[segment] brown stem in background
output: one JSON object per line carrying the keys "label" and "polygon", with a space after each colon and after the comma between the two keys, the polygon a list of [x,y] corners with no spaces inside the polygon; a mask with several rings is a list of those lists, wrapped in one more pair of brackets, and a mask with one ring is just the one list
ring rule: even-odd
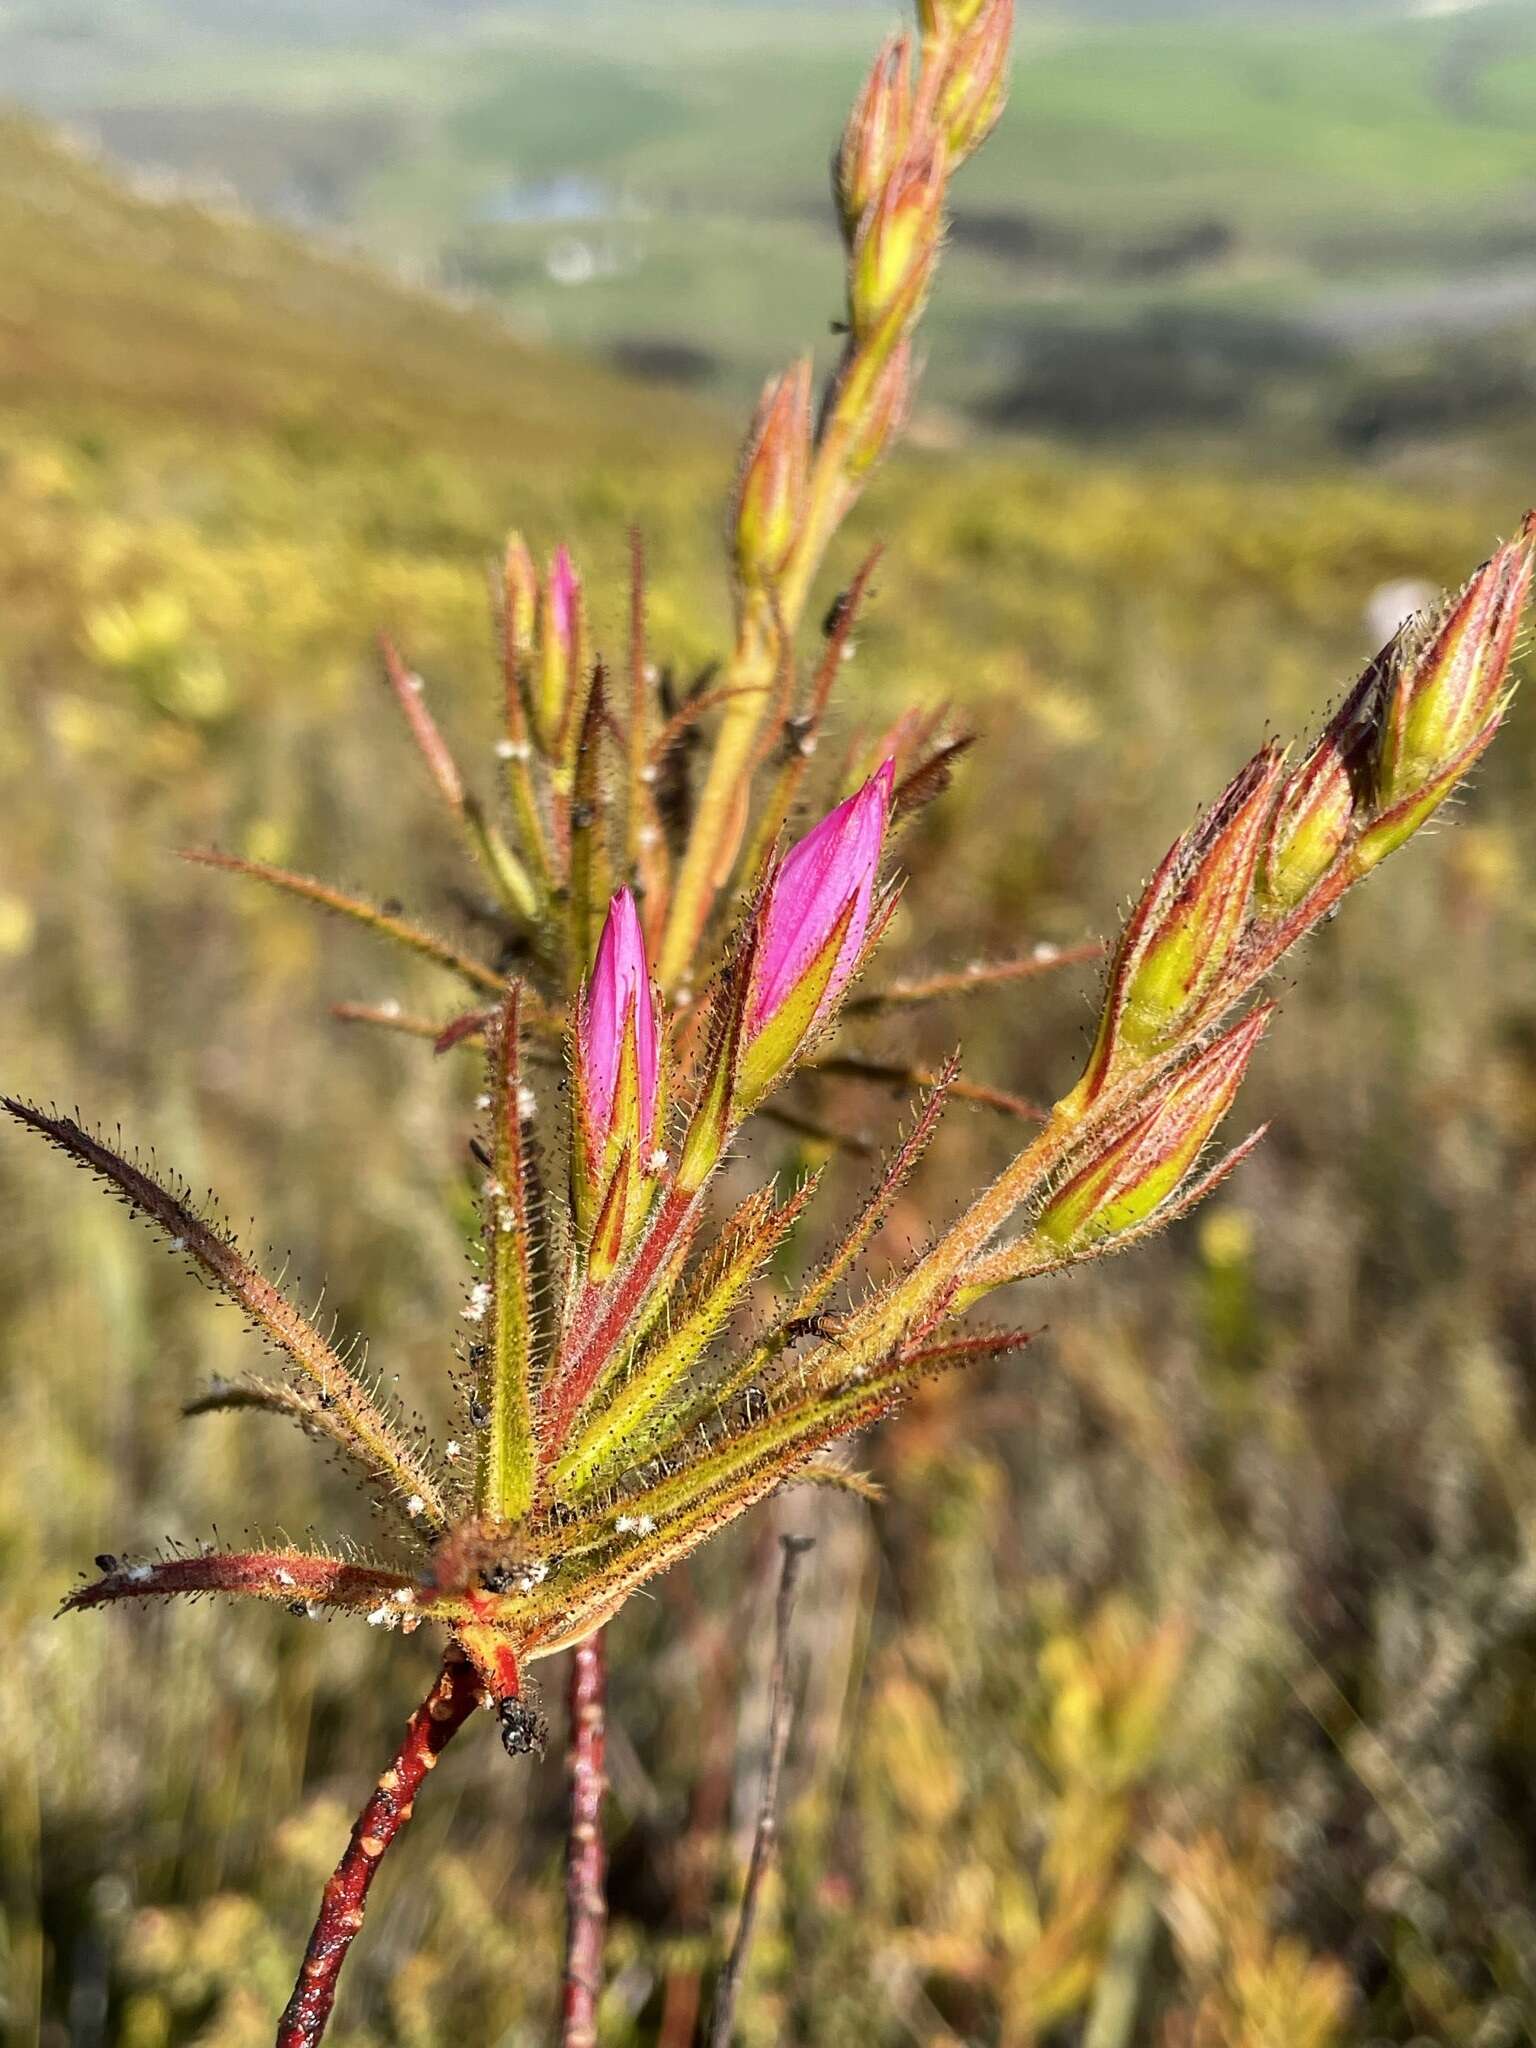
{"label": "brown stem in background", "polygon": [[327,1885],[295,1987],[279,2024],[276,2048],[313,2048],[322,2038],[334,2004],[340,1973],[352,1941],[362,1927],[367,1895],[385,1853],[410,1817],[417,1792],[443,1749],[478,1703],[480,1685],[468,1663],[450,1650],[431,1690],[409,1719],[405,1736],[353,1827],[348,1846]]}
{"label": "brown stem in background", "polygon": [[604,1944],[607,1916],[605,1847],[602,1828],[602,1807],[605,1790],[605,1725],[606,1653],[601,1630],[573,1649],[569,1679],[569,1750],[570,1803],[566,1855],[567,1924],[562,2007],[561,2048],[596,2048],[598,2008],[602,1989]]}
{"label": "brown stem in background", "polygon": [[702,1715],[697,1734],[699,1765],[694,1779],[685,1834],[677,1849],[677,1877],[672,1912],[678,1955],[668,1972],[655,2048],[694,2048],[703,1979],[699,1959],[705,1951],[712,1899],[721,1862],[721,1842],[728,1819],[732,1788],[733,1712],[740,1645],[727,1629],[700,1608],[687,1570],[671,1575],[665,1584],[671,1603],[686,1610],[688,1656],[698,1673]]}
{"label": "brown stem in background", "polygon": [[789,1632],[803,1557],[814,1547],[815,1538],[781,1536],[783,1560],[775,1611],[775,1633],[770,1685],[769,1741],[759,1809],[735,1939],[718,1983],[709,2034],[709,2048],[730,2048],[737,2001],[754,1934],[761,1891],[777,1845],[779,1789],[794,1713],[788,1666]]}

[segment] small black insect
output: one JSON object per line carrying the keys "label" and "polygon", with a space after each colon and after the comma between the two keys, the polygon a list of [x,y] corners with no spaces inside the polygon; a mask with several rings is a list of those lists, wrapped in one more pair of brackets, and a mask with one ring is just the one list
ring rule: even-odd
{"label": "small black insect", "polygon": [[117,1571],[119,1564],[119,1560],[115,1555],[108,1553],[98,1553],[93,1560],[97,1569],[105,1575]]}
{"label": "small black insect", "polygon": [[471,1425],[478,1429],[486,1426],[490,1418],[490,1411],[486,1404],[477,1397],[471,1399],[468,1405],[468,1414]]}
{"label": "small black insect", "polygon": [[831,602],[821,624],[822,637],[831,638],[844,623],[851,600],[852,591],[845,589],[838,592]]}
{"label": "small black insect", "polygon": [[501,1740],[509,1756],[543,1755],[548,1735],[547,1718],[521,1699],[503,1701],[499,1708]]}
{"label": "small black insect", "polygon": [[791,1343],[805,1337],[824,1339],[839,1336],[845,1327],[841,1319],[816,1313],[800,1318],[793,1319],[785,1325],[785,1335]]}

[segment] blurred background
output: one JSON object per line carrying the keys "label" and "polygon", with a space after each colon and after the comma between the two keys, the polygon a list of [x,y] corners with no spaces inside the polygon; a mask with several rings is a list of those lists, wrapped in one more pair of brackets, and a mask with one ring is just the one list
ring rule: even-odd
{"label": "blurred background", "polygon": [[[514,0],[5,0],[0,41],[0,1079],[84,1110],[222,1198],[440,1422],[471,1218],[465,1150],[474,1068],[332,1022],[338,999],[450,1015],[455,990],[340,929],[180,866],[174,849],[206,842],[335,877],[473,940],[449,839],[379,687],[372,635],[398,634],[486,790],[497,718],[485,572],[509,525],[578,550],[600,644],[620,639],[627,524],[647,537],[654,647],[689,674],[727,632],[720,527],[745,402],[839,310],[825,163],[890,10],[879,4],[514,4]],[[1456,823],[1392,864],[1297,963],[1244,1103],[1269,1140],[1191,1225],[1016,1304],[1049,1330],[1021,1361],[932,1391],[861,1450],[884,1503],[793,1491],[628,1608],[613,1628],[613,1917],[605,2040],[689,2048],[730,1921],[761,1756],[776,1532],[815,1534],[799,1622],[809,1670],[787,1785],[787,1836],[741,2016],[747,2043],[1325,2048],[1333,2042],[1499,2047],[1536,2038],[1536,982],[1532,711],[1519,706]],[[1406,611],[1477,563],[1536,493],[1536,10],[1525,0],[1024,6],[1011,110],[961,183],[909,451],[875,482],[826,584],[878,536],[890,550],[845,691],[846,727],[947,698],[986,736],[903,851],[913,877],[890,945],[902,966],[944,966],[1106,932],[1152,862],[1265,733],[1308,726]],[[15,1134],[0,1144],[0,1717],[0,2025],[9,2044],[263,2045],[351,1816],[430,1673],[430,1650],[259,1610],[50,1617],[90,1556],[210,1536],[370,1534],[366,1511],[307,1441],[262,1418],[178,1419],[202,1382],[256,1364],[247,1334],[95,1190]],[[450,1750],[380,1886],[334,2022],[338,2048],[548,2041],[560,1918],[559,1665],[545,1666],[557,1744],[542,1767],[512,1767],[483,1727]],[[1081,969],[868,1034],[871,1056],[937,1058],[963,1037],[970,1078],[1048,1100],[1076,1077],[1095,988]],[[917,1237],[1018,1142],[1015,1125],[954,1111],[892,1240]],[[879,1138],[899,1100],[839,1082],[813,1104],[836,1130]],[[834,1155],[825,1208],[863,1187],[866,1164]],[[781,1134],[758,1157],[791,1172],[820,1150]]]}

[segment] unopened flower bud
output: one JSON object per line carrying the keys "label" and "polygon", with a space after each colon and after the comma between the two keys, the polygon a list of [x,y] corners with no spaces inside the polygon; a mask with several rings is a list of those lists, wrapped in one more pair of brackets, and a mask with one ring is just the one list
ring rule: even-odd
{"label": "unopened flower bud", "polygon": [[1092,1101],[1121,1057],[1153,1057],[1193,1024],[1203,1000],[1219,980],[1248,918],[1257,867],[1285,761],[1281,750],[1270,744],[1248,763],[1192,831],[1174,846],[1149,884],[1125,927],[1111,968],[1108,995],[1097,1041],[1077,1097],[1079,1107]]}
{"label": "unopened flower bud", "polygon": [[1362,808],[1369,803],[1379,690],[1374,670],[1356,686],[1298,768],[1286,778],[1269,824],[1259,876],[1259,891],[1266,909],[1281,913],[1297,905],[1334,866],[1349,841]]}
{"label": "unopened flower bud", "polygon": [[1148,1222],[1167,1204],[1190,1191],[1192,1174],[1209,1138],[1230,1107],[1274,1006],[1265,1003],[1159,1084],[1153,1100],[1118,1128],[1107,1133],[1102,1147],[1056,1191],[1038,1218],[1035,1234],[1045,1245],[1070,1254]]}
{"label": "unopened flower bud", "polygon": [[1508,672],[1532,580],[1533,515],[1529,515],[1520,535],[1486,563],[1436,620],[1410,622],[1378,662],[1384,678],[1376,782],[1380,811],[1361,835],[1358,852],[1362,866],[1373,866],[1411,836],[1452,790],[1493,737],[1508,700]]}
{"label": "unopened flower bud", "polygon": [[942,145],[929,139],[915,142],[890,175],[878,197],[863,217],[851,254],[849,274],[849,318],[854,334],[863,340],[887,323],[903,326],[918,313],[939,252],[948,163]]}
{"label": "unopened flower bud", "polygon": [[752,588],[771,584],[782,571],[797,538],[804,512],[811,450],[812,410],[811,363],[803,358],[790,369],[766,385],[744,447],[733,510],[734,550],[742,584]]}
{"label": "unopened flower bud", "polygon": [[997,123],[1006,100],[1014,8],[1012,0],[985,0],[985,4],[957,42],[939,95],[938,120],[953,161],[962,161],[980,147]]}
{"label": "unopened flower bud", "polygon": [[583,655],[583,614],[581,584],[565,545],[556,548],[541,596],[538,621],[538,669],[534,708],[538,734],[546,751],[553,751],[563,728],[569,706],[579,696]]}
{"label": "unopened flower bud", "polygon": [[638,1187],[640,1170],[653,1155],[660,1087],[660,1044],[657,1014],[643,938],[633,896],[624,888],[611,901],[590,977],[577,1008],[575,1058],[576,1101],[575,1176],[578,1211],[589,1221],[602,1192],[620,1166],[627,1162],[627,1181]]}
{"label": "unopened flower bud", "polygon": [[797,1054],[808,1036],[834,1007],[858,963],[868,931],[892,797],[895,764],[889,759],[861,789],[836,807],[793,847],[772,878],[758,912],[751,985],[747,995],[737,1099],[740,1107],[750,1108]]}
{"label": "unopened flower bud", "polygon": [[850,115],[834,165],[834,191],[845,236],[851,246],[866,210],[874,203],[908,147],[912,115],[910,39],[892,37],[883,46]]}

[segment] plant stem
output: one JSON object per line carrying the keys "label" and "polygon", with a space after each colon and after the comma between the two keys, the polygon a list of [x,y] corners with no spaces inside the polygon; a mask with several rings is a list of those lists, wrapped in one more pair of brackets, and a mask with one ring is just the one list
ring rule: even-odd
{"label": "plant stem", "polygon": [[348,1846],[327,1885],[295,1987],[279,2024],[276,2048],[313,2048],[322,2038],[334,2004],[340,1973],[353,1940],[362,1927],[367,1896],[379,1864],[412,1813],[415,1795],[443,1749],[477,1704],[481,1687],[470,1665],[455,1652],[450,1650],[430,1691],[411,1716],[402,1742],[354,1824]]}
{"label": "plant stem", "polygon": [[660,985],[670,993],[685,984],[712,905],[733,861],[745,824],[746,779],[779,660],[782,636],[793,632],[797,620],[786,616],[776,628],[771,612],[755,601],[744,614],[726,680],[730,695],[696,805],[694,825],[677,874],[656,972]]}
{"label": "plant stem", "polygon": [[570,1803],[566,1855],[567,1930],[563,1983],[561,2048],[596,2048],[607,1912],[605,1847],[602,1828],[602,1807],[605,1790],[605,1724],[606,1652],[601,1630],[574,1647],[569,1678],[569,1750]]}
{"label": "plant stem", "polygon": [[789,1634],[799,1575],[805,1555],[814,1545],[814,1538],[784,1536],[780,1538],[783,1560],[775,1611],[775,1637],[770,1683],[769,1741],[759,1809],[735,1938],[717,1987],[709,2034],[709,2048],[731,2048],[736,2006],[754,1934],[763,1885],[777,1845],[779,1788],[794,1715],[794,1703],[789,1674]]}

